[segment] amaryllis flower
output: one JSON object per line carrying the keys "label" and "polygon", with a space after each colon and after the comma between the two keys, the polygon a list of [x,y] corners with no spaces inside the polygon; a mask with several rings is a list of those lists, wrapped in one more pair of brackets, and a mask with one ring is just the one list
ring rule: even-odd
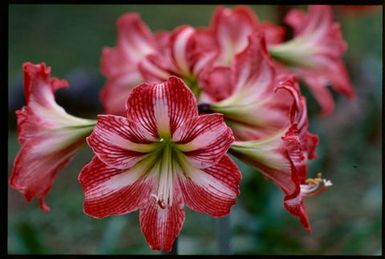
{"label": "amaryllis flower", "polygon": [[85,143],[85,138],[92,130],[95,125],[96,121],[78,118],[67,114],[64,109],[55,102],[54,94],[57,89],[68,87],[67,81],[58,79],[50,76],[51,69],[43,63],[35,65],[30,63],[23,64],[24,76],[24,89],[26,100],[26,105],[16,112],[18,121],[18,139],[21,147],[14,161],[13,170],[9,180],[10,186],[24,194],[25,198],[29,201],[34,197],[38,197],[41,209],[48,211],[49,207],[45,203],[44,198],[51,188],[56,177],[59,172],[73,157],[80,146]]}
{"label": "amaryllis flower", "polygon": [[82,170],[79,177],[85,196],[84,212],[93,217],[98,218],[129,213],[138,209],[141,229],[151,248],[161,250],[171,250],[173,242],[178,235],[185,220],[184,204],[194,210],[216,217],[227,215],[239,192],[240,173],[236,165],[226,154],[234,139],[231,130],[225,125],[222,114],[213,114],[198,116],[196,101],[193,94],[181,79],[171,76],[167,81],[158,84],[143,83],[132,90],[127,101],[126,116],[100,115],[95,129],[86,140],[95,153],[95,157]]}
{"label": "amaryllis flower", "polygon": [[289,212],[298,217],[307,230],[311,233],[311,228],[303,202],[303,198],[315,194],[322,192],[326,187],[331,186],[331,182],[323,179],[319,176],[315,179],[307,179],[307,160],[315,158],[315,149],[318,142],[318,137],[308,132],[308,123],[305,97],[300,95],[298,85],[295,80],[292,78],[281,83],[276,89],[276,91],[286,91],[291,94],[294,101],[290,110],[290,123],[278,131],[268,136],[259,139],[247,141],[235,141],[231,148],[231,153],[245,162],[257,167],[265,176],[279,186],[285,194],[284,201],[284,206]]}
{"label": "amaryllis flower", "polygon": [[342,59],[342,56],[346,49],[347,45],[342,36],[340,29],[339,24],[333,21],[333,17],[331,7],[324,5],[320,6],[316,5],[311,5],[307,14],[300,10],[295,9],[289,12],[284,20],[293,27],[295,36],[292,40],[281,44],[274,45],[269,47],[270,54],[281,64],[283,64],[300,77],[309,85],[311,91],[321,106],[323,115],[330,114],[334,108],[334,101],[327,87],[330,85],[338,92],[348,97],[354,97],[354,92],[348,74]]}

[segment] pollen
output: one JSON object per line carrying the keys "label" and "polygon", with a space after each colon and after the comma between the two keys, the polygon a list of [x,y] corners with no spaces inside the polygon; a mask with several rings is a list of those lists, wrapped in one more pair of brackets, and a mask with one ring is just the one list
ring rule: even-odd
{"label": "pollen", "polygon": [[301,192],[305,197],[321,193],[323,191],[328,187],[332,186],[333,185],[331,181],[326,179],[322,178],[322,173],[318,172],[316,178],[309,178],[305,180],[305,183],[307,184],[301,184]]}
{"label": "pollen", "polygon": [[322,173],[320,171],[318,174],[317,172],[317,177],[315,178],[309,178],[305,180],[305,183],[309,185],[318,185],[323,181],[322,177]]}

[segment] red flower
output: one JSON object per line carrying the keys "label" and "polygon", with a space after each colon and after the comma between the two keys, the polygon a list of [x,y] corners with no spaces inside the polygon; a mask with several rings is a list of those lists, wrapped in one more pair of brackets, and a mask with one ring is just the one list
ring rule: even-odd
{"label": "red flower", "polygon": [[10,177],[10,186],[24,194],[25,198],[29,201],[36,196],[39,200],[41,209],[48,211],[49,207],[45,203],[44,198],[50,190],[55,179],[58,173],[73,157],[78,149],[84,142],[85,138],[92,130],[95,125],[95,121],[77,118],[66,113],[64,109],[55,102],[54,93],[57,89],[68,87],[67,81],[50,77],[50,67],[46,67],[44,63],[36,65],[29,63],[23,64],[24,74],[24,89],[26,100],[26,106],[16,112],[18,121],[18,139],[21,147],[15,159],[12,174]]}
{"label": "red flower", "polygon": [[[310,226],[302,202],[301,184],[305,184],[307,176],[307,160],[315,158],[315,149],[318,142],[318,137],[308,132],[308,122],[305,99],[301,95],[297,84],[294,78],[287,79],[287,75],[277,74],[267,52],[263,34],[254,32],[249,38],[248,46],[235,57],[233,64],[226,72],[229,87],[220,92],[223,86],[213,79],[205,90],[213,96],[218,97],[219,91],[224,98],[210,104],[209,110],[223,113],[227,125],[231,127],[237,140],[230,149],[233,154],[242,160],[260,169],[265,175],[279,186],[285,192],[285,207],[293,214],[299,217],[306,228],[310,230]],[[216,75],[213,73],[208,75],[208,79]]]}
{"label": "red flower", "polygon": [[310,5],[308,14],[298,10],[291,10],[284,20],[294,28],[295,37],[291,40],[282,44],[275,45],[270,47],[269,51],[274,58],[279,62],[286,65],[292,71],[303,79],[309,86],[311,91],[321,106],[323,115],[330,114],[334,108],[334,102],[327,86],[331,84],[336,91],[348,97],[354,97],[354,92],[350,80],[342,59],[342,55],[348,46],[342,37],[339,24],[333,21],[333,17],[331,7],[324,5],[320,6],[316,5]]}
{"label": "red flower", "polygon": [[126,117],[110,115],[100,115],[94,131],[86,140],[95,153],[93,160],[82,169],[79,179],[85,194],[84,213],[97,218],[128,213],[138,209],[141,229],[151,248],[161,250],[171,250],[173,242],[180,232],[185,216],[183,208],[185,204],[194,210],[216,217],[227,215],[239,192],[240,173],[236,164],[225,154],[233,141],[232,131],[225,125],[221,114],[198,115],[195,97],[182,80],[171,76],[167,81],[157,84],[141,84],[132,90],[127,101]]}
{"label": "red flower", "polygon": [[320,178],[312,179],[307,179],[307,160],[315,158],[315,149],[318,142],[318,137],[308,132],[308,123],[305,97],[301,96],[299,91],[299,87],[293,77],[281,83],[274,91],[286,90],[294,98],[290,110],[290,118],[289,123],[285,125],[278,131],[268,136],[259,139],[247,141],[235,141],[231,148],[231,152],[240,159],[255,166],[260,169],[265,176],[279,186],[285,194],[284,205],[287,210],[294,215],[299,217],[302,223],[309,232],[311,232],[311,228],[303,202],[303,197],[309,196],[323,191],[326,187],[331,186],[331,182]]}

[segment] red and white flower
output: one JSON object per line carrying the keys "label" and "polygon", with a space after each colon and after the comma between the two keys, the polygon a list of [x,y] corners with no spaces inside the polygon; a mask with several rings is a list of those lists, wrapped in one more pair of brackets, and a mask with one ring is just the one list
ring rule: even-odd
{"label": "red and white flower", "polygon": [[348,74],[342,59],[342,55],[346,51],[347,45],[342,36],[340,29],[339,24],[333,21],[332,10],[330,6],[322,5],[311,5],[307,14],[303,11],[294,9],[289,12],[285,19],[286,22],[293,27],[295,36],[292,40],[281,44],[274,45],[269,47],[269,52],[276,61],[282,70],[288,68],[294,73],[304,80],[309,86],[311,91],[321,106],[323,115],[330,114],[334,108],[334,101],[327,87],[330,85],[338,92],[348,97],[354,97],[354,92]]}
{"label": "red and white flower", "polygon": [[279,186],[285,194],[284,201],[284,206],[289,212],[298,217],[307,230],[311,233],[311,228],[303,202],[303,198],[323,191],[326,187],[331,186],[331,182],[323,179],[319,177],[315,179],[307,179],[307,160],[316,158],[315,151],[319,138],[308,131],[308,123],[305,97],[301,96],[299,91],[299,87],[293,77],[281,83],[274,91],[285,91],[291,95],[293,100],[289,113],[289,122],[278,131],[268,136],[254,140],[244,141],[235,141],[231,148],[231,153],[247,163],[249,163],[260,169],[265,176]]}
{"label": "red and white flower", "polygon": [[[307,160],[315,158],[315,149],[318,142],[318,137],[308,132],[308,122],[305,99],[300,93],[299,87],[294,78],[287,75],[277,73],[267,52],[266,45],[263,34],[256,32],[249,36],[248,46],[240,53],[235,56],[233,64],[227,71],[229,87],[225,91],[221,92],[223,85],[217,82],[221,81],[212,80],[205,90],[218,98],[218,93],[222,92],[222,100],[208,104],[208,110],[223,113],[227,125],[231,127],[237,140],[230,149],[231,153],[246,162],[258,168],[285,192],[285,207],[293,214],[299,217],[306,228],[310,231],[310,227],[305,210],[303,206],[302,197],[310,192],[305,183],[307,176]],[[301,192],[301,184],[303,184],[303,192]]]}
{"label": "red and white flower", "polygon": [[45,203],[44,198],[51,188],[56,177],[59,172],[73,157],[80,146],[85,143],[85,138],[92,130],[96,122],[92,120],[83,119],[72,116],[66,113],[64,109],[55,102],[54,94],[58,89],[68,87],[67,81],[58,79],[50,76],[51,69],[43,63],[35,65],[30,63],[23,64],[24,76],[24,89],[26,100],[26,105],[16,112],[18,121],[18,139],[21,147],[14,161],[12,173],[9,180],[10,186],[24,194],[25,198],[29,201],[34,197],[38,197],[41,209],[48,211],[49,207]]}
{"label": "red and white flower", "polygon": [[226,154],[234,139],[231,131],[224,122],[222,114],[212,114],[199,116],[194,96],[181,79],[171,76],[167,81],[157,84],[142,84],[133,89],[129,95],[127,102],[126,116],[100,115],[94,131],[86,140],[95,153],[95,157],[82,170],[78,178],[85,193],[84,212],[92,217],[101,218],[111,215],[125,214],[139,209],[140,226],[151,249],[171,250],[173,242],[180,232],[185,216],[183,208],[185,205],[196,211],[219,217],[228,214],[239,193],[239,183],[241,175],[236,165]]}

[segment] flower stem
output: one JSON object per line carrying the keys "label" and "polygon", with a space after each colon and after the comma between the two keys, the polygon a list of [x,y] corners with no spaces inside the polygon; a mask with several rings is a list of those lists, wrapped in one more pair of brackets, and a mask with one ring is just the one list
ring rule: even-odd
{"label": "flower stem", "polygon": [[178,238],[176,238],[173,244],[173,247],[171,251],[170,252],[166,251],[162,251],[161,254],[164,255],[178,255]]}
{"label": "flower stem", "polygon": [[231,233],[230,219],[230,215],[227,216],[223,217],[222,217],[218,219],[217,224],[217,233],[216,231],[217,239],[217,243],[220,256],[221,255],[230,255],[231,253],[231,247],[230,243]]}

